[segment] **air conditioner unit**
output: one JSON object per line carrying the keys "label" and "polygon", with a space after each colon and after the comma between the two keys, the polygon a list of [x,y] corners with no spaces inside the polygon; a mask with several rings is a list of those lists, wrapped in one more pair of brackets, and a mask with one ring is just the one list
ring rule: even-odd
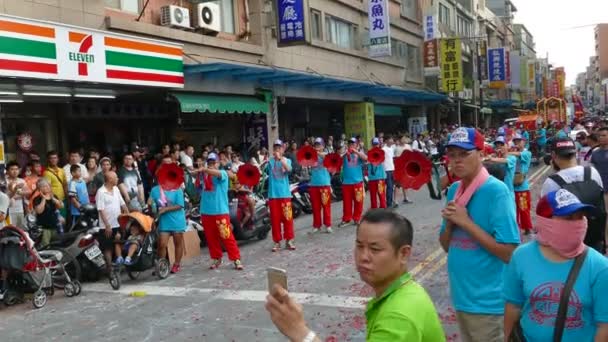
{"label": "air conditioner unit", "polygon": [[190,28],[190,16],[189,9],[177,6],[170,5],[161,7],[161,25],[166,26],[186,28]]}
{"label": "air conditioner unit", "polygon": [[217,33],[221,31],[221,22],[220,7],[217,2],[205,2],[197,5],[197,10],[196,17],[195,26],[202,29],[206,32]]}

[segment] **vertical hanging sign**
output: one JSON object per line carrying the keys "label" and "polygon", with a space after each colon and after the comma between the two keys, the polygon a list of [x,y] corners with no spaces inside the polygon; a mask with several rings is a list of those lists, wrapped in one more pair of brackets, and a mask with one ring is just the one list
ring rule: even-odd
{"label": "vertical hanging sign", "polygon": [[478,72],[480,73],[479,76],[479,80],[483,81],[488,79],[488,72],[487,74],[488,69],[487,48],[487,44],[485,40],[481,40],[479,44],[478,59],[479,57],[479,68]]}
{"label": "vertical hanging sign", "polygon": [[442,87],[443,91],[447,93],[450,92],[458,92],[463,90],[463,82],[461,50],[461,42],[459,38],[451,38],[447,39],[441,39],[441,43],[440,47],[441,53],[441,65]]}
{"label": "vertical hanging sign", "polygon": [[369,5],[368,12],[370,41],[369,50],[369,57],[382,57],[391,56],[390,22],[389,13],[388,0],[369,0]]}
{"label": "vertical hanging sign", "polygon": [[424,31],[425,39],[423,40],[427,41],[435,39],[435,23],[434,16],[432,15],[427,15],[425,18],[424,27]]}
{"label": "vertical hanging sign", "polygon": [[490,84],[490,88],[496,89],[505,87],[506,78],[505,57],[505,48],[496,48],[494,49],[488,49],[488,73]]}
{"label": "vertical hanging sign", "polygon": [[307,44],[309,35],[307,33],[308,26],[306,22],[307,12],[307,8],[305,0],[275,0],[276,4],[277,22],[277,43],[278,47],[281,47]]}

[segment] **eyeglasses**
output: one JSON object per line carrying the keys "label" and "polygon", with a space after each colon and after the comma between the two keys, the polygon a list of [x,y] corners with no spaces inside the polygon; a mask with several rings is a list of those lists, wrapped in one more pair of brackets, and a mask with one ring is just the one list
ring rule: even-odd
{"label": "eyeglasses", "polygon": [[475,150],[468,150],[470,151],[458,152],[455,151],[447,152],[447,156],[450,160],[465,159],[469,156],[472,155]]}

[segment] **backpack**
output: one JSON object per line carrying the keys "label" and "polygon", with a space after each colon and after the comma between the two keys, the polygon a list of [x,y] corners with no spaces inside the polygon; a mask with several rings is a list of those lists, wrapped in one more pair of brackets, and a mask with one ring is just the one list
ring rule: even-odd
{"label": "backpack", "polygon": [[577,196],[582,203],[593,205],[596,209],[586,214],[588,222],[587,232],[584,240],[585,244],[599,251],[604,254],[606,249],[605,238],[605,233],[606,213],[604,199],[603,188],[591,179],[591,167],[584,167],[584,176],[583,181],[577,181],[570,183],[566,183],[564,179],[556,173],[548,177],[555,182],[561,188],[565,189]]}

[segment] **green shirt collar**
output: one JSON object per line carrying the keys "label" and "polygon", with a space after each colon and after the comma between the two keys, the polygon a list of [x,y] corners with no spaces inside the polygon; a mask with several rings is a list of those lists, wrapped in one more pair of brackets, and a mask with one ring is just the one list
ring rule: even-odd
{"label": "green shirt collar", "polygon": [[368,304],[367,308],[370,309],[378,303],[401,287],[406,283],[412,279],[411,275],[407,271],[396,280],[378,297],[373,298]]}

